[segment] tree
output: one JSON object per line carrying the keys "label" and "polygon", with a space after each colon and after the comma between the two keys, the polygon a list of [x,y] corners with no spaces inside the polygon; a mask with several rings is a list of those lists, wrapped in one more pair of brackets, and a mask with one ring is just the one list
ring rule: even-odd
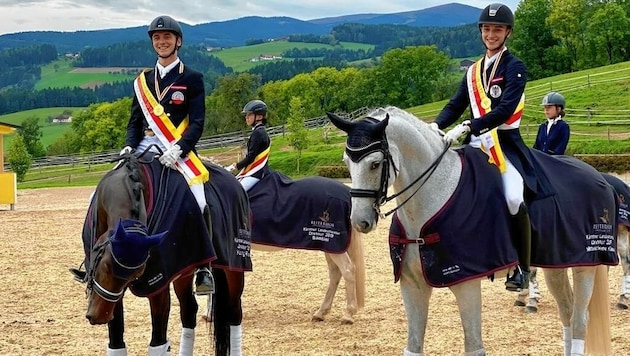
{"label": "tree", "polygon": [[42,157],[46,155],[46,151],[41,141],[42,134],[41,127],[39,124],[39,118],[32,116],[27,118],[21,123],[21,127],[18,129],[18,133],[22,136],[24,144],[28,152],[31,156],[35,158]]}
{"label": "tree", "polygon": [[586,38],[591,45],[594,52],[592,56],[595,60],[591,62],[593,66],[613,64],[613,63],[622,62],[626,44],[620,41],[624,36],[627,30],[630,25],[630,21],[621,5],[613,2],[605,2],[598,5],[592,16],[590,16]]}
{"label": "tree", "polygon": [[290,100],[290,114],[286,124],[289,132],[288,136],[290,144],[298,153],[297,156],[297,167],[296,171],[299,175],[300,169],[300,162],[302,150],[308,147],[308,132],[304,124],[306,118],[304,114],[304,110],[300,98],[295,97]]}
{"label": "tree", "polygon": [[528,79],[539,79],[566,72],[570,70],[570,59],[562,54],[567,52],[560,49],[560,41],[553,37],[551,29],[545,22],[551,11],[551,0],[522,0],[515,13],[515,19],[514,34],[510,37],[508,45],[511,50],[526,64],[528,73]]}
{"label": "tree", "polygon": [[32,157],[28,152],[23,137],[18,133],[14,138],[10,149],[7,158],[7,160],[11,168],[16,175],[17,182],[23,182],[26,174],[32,162]]}

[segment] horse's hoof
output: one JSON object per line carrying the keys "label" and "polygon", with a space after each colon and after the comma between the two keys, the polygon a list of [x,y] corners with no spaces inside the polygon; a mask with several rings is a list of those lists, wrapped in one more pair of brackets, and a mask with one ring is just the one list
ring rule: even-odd
{"label": "horse's hoof", "polygon": [[629,308],[627,304],[619,303],[616,304],[616,309],[619,310],[627,310]]}
{"label": "horse's hoof", "polygon": [[342,316],[341,323],[343,325],[350,325],[354,324],[354,321],[352,317],[350,317],[344,316],[343,318]]}
{"label": "horse's hoof", "polygon": [[313,315],[311,320],[314,322],[319,322],[324,321],[324,317],[316,314],[314,315]]}
{"label": "horse's hoof", "polygon": [[538,309],[537,307],[531,306],[527,306],[524,311],[526,312],[524,313],[532,314],[537,313]]}
{"label": "horse's hoof", "polygon": [[515,300],[514,302],[514,306],[521,307],[522,307],[526,306],[526,302],[525,304],[524,302],[519,300]]}

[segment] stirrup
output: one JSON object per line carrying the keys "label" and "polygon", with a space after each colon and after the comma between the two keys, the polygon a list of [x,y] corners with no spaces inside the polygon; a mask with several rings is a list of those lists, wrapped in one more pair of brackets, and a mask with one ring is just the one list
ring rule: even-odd
{"label": "stirrup", "polygon": [[[213,275],[207,269],[204,271],[201,269],[196,273],[195,292],[196,295],[207,295],[215,293],[215,283]],[[199,278],[200,273],[202,278],[200,280]]]}
{"label": "stirrup", "polygon": [[505,281],[506,290],[510,291],[519,292],[525,289],[528,289],[529,285],[529,272],[521,269],[520,265],[517,265],[511,277],[508,272],[506,283]]}

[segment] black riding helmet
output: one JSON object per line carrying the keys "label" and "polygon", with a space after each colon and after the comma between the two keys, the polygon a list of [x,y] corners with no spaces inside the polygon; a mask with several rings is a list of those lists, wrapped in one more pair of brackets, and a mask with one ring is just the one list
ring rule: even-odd
{"label": "black riding helmet", "polygon": [[266,117],[268,109],[266,104],[261,100],[251,100],[244,106],[241,113],[244,115],[251,112],[255,115],[261,115],[263,116],[262,123],[266,125]]}
{"label": "black riding helmet", "polygon": [[[148,34],[151,39],[153,33],[159,31],[167,31],[173,33],[181,39],[181,42],[183,42],[183,32],[181,27],[179,23],[170,16],[163,15],[155,18],[150,24],[148,28]],[[177,48],[178,49],[181,47],[181,43]]]}
{"label": "black riding helmet", "polygon": [[478,26],[480,27],[484,24],[488,24],[505,25],[510,29],[514,27],[514,16],[512,12],[509,7],[503,4],[497,3],[493,3],[484,8],[481,13],[478,22]]}

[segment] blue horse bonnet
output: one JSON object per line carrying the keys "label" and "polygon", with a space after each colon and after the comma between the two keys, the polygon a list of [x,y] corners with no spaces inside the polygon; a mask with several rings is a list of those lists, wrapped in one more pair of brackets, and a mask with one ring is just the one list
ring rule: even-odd
{"label": "blue horse bonnet", "polygon": [[352,124],[352,129],[348,131],[348,136],[347,140],[346,153],[353,162],[358,162],[366,155],[380,149],[384,136],[384,132],[376,124],[380,121],[374,118],[368,117]]}
{"label": "blue horse bonnet", "polygon": [[112,254],[117,263],[122,267],[137,268],[147,260],[150,248],[156,245],[161,241],[162,237],[168,233],[167,231],[154,235],[149,235],[147,227],[145,224],[137,220],[129,219],[120,219],[110,235],[110,239],[112,248]]}

